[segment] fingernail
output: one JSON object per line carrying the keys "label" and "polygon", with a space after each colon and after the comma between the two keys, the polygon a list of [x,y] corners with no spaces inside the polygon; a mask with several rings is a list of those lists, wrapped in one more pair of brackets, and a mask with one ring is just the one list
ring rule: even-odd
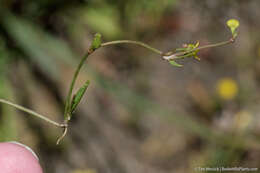
{"label": "fingernail", "polygon": [[19,145],[25,148],[31,152],[38,161],[39,161],[39,159],[35,152],[29,147],[21,143],[14,141],[10,141],[7,143],[11,143]]}

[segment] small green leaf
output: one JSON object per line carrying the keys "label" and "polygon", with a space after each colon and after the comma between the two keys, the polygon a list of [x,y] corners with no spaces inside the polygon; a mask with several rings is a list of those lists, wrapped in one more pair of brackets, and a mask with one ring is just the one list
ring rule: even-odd
{"label": "small green leaf", "polygon": [[183,65],[177,63],[173,60],[169,60],[169,63],[174,66],[178,67],[182,67]]}
{"label": "small green leaf", "polygon": [[70,111],[71,115],[73,113],[80,102],[84,94],[90,83],[89,79],[77,92],[73,97],[71,104],[71,108]]}
{"label": "small green leaf", "polygon": [[227,21],[227,25],[230,29],[233,37],[234,39],[237,35],[237,31],[236,31],[239,26],[240,25],[238,20],[234,19],[231,19]]}
{"label": "small green leaf", "polygon": [[96,33],[94,38],[92,42],[91,49],[93,50],[98,49],[101,45],[102,42],[101,37],[102,37],[100,33]]}

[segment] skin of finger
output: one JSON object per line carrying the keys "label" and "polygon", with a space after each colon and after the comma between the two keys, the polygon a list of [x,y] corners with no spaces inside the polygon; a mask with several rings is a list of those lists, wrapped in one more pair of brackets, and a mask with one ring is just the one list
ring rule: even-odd
{"label": "skin of finger", "polygon": [[2,142],[4,143],[0,143],[0,168],[1,172],[8,173],[43,173],[42,169],[38,160],[32,152],[25,147],[19,144],[7,142]]}

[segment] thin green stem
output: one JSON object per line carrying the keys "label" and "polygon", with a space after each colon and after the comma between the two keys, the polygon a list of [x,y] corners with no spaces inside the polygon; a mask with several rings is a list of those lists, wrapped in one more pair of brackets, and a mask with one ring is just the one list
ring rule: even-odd
{"label": "thin green stem", "polygon": [[[68,121],[71,116],[69,115],[70,113],[70,106],[73,89],[77,78],[81,68],[88,57],[94,51],[88,51],[83,57],[80,62],[74,74],[66,100],[65,107],[64,116],[66,121]],[[102,47],[119,44],[134,44],[145,48],[153,52],[162,56],[166,55],[169,56],[174,54],[169,53],[171,52],[165,54],[161,51],[157,49],[152,47],[149,45],[139,41],[127,40],[115,40],[117,41],[112,41],[104,43],[101,44],[101,48]],[[185,52],[175,53],[172,59],[178,59],[187,57],[184,55],[186,54],[195,51],[213,47],[222,46],[230,43],[234,41],[234,40],[231,39],[231,40],[214,44],[202,46],[198,48],[193,49]]]}
{"label": "thin green stem", "polygon": [[73,90],[76,80],[81,69],[84,63],[88,57],[92,52],[90,51],[88,51],[82,58],[74,74],[72,81],[70,85],[70,87],[66,100],[65,107],[64,116],[66,121],[68,121],[70,119],[70,115],[68,115],[70,112],[70,104]]}
{"label": "thin green stem", "polygon": [[229,44],[233,42],[233,40],[230,40],[226,41],[218,43],[207,45],[199,47],[191,51],[202,50],[203,49],[216,47],[223,46]]}
{"label": "thin green stem", "polygon": [[[177,53],[173,54],[175,55],[173,59],[181,59],[187,57],[182,55],[184,55],[192,52],[197,51],[204,49],[216,47],[222,46],[233,43],[234,41],[234,39],[229,39],[231,40],[221,42],[219,43],[211,44],[199,47],[188,51]],[[169,56],[168,54],[167,56]]]}
{"label": "thin green stem", "polygon": [[34,116],[43,120],[54,125],[58,127],[64,127],[64,124],[61,124],[54,121],[48,118],[47,117],[40,114],[29,109],[22,106],[18,105],[6,100],[2,99],[0,99],[0,102],[11,106],[22,111]]}
{"label": "thin green stem", "polygon": [[101,45],[102,47],[111,45],[120,44],[133,44],[141,46],[157,54],[162,55],[163,55],[163,52],[157,49],[152,47],[149,45],[142,42],[129,40],[116,40],[118,41],[114,41],[103,43]]}

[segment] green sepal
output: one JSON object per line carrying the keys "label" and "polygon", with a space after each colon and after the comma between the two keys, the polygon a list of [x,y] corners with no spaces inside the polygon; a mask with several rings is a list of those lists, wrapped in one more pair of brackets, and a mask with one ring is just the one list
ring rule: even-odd
{"label": "green sepal", "polygon": [[174,66],[178,67],[182,67],[183,65],[177,63],[173,60],[169,60],[169,63]]}
{"label": "green sepal", "polygon": [[102,42],[101,37],[102,37],[100,33],[96,33],[93,40],[91,45],[91,49],[94,50],[99,49],[97,48],[101,47]]}
{"label": "green sepal", "polygon": [[73,98],[71,102],[70,114],[72,114],[75,110],[80,102],[84,94],[90,83],[89,79],[77,92],[73,97]]}

